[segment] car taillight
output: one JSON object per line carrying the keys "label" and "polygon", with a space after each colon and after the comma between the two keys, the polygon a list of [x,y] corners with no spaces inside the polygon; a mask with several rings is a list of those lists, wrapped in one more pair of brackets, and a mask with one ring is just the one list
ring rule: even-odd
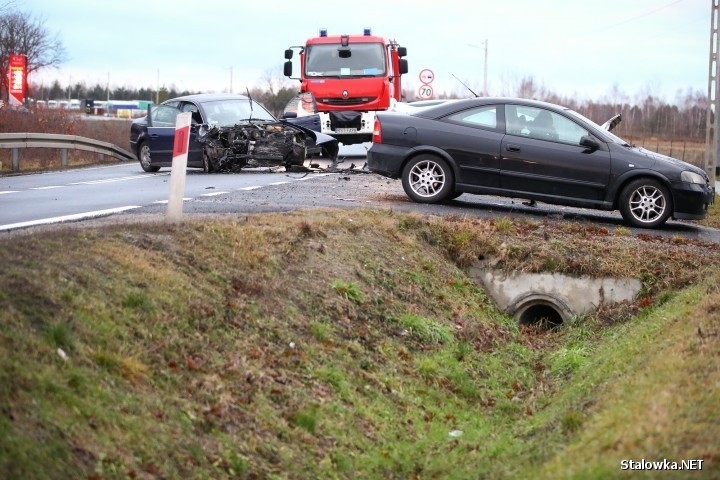
{"label": "car taillight", "polygon": [[372,142],[374,143],[378,143],[378,144],[382,143],[382,129],[381,124],[379,120],[380,119],[376,117],[374,123],[372,138]]}

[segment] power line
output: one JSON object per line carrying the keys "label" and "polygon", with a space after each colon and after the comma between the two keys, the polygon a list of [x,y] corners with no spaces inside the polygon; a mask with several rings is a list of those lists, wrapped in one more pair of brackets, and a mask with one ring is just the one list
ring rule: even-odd
{"label": "power line", "polygon": [[589,32],[590,33],[595,33],[613,28],[622,25],[626,24],[638,19],[651,15],[667,8],[676,4],[680,3],[685,0],[677,0],[675,1],[663,6],[647,12],[613,24],[605,26]]}

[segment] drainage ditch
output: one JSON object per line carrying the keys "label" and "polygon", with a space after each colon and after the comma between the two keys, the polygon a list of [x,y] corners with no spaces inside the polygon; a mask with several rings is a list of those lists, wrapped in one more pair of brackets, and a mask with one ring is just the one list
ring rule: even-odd
{"label": "drainage ditch", "polygon": [[640,279],[606,277],[600,278],[581,276],[577,277],[558,273],[511,273],[499,272],[490,268],[483,262],[478,262],[469,269],[468,274],[483,287],[501,310],[512,316],[522,325],[546,325],[551,327],[571,322],[575,317],[592,313],[602,306],[624,302],[633,301],[642,288]]}

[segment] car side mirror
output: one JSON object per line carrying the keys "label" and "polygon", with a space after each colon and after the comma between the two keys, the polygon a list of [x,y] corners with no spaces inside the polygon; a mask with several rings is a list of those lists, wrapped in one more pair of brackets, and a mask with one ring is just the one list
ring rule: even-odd
{"label": "car side mirror", "polygon": [[293,55],[293,50],[291,49],[286,49],[284,53],[285,59],[288,60],[292,59]]}
{"label": "car side mirror", "polygon": [[585,135],[581,137],[579,144],[584,147],[588,148],[592,150],[596,150],[599,149],[600,145],[597,141],[588,135]]}
{"label": "car side mirror", "polygon": [[289,112],[289,111],[283,113],[282,118],[297,118],[297,113],[295,112]]}
{"label": "car side mirror", "polygon": [[284,63],[284,76],[291,77],[292,75],[293,67],[292,62],[293,61],[289,60]]}

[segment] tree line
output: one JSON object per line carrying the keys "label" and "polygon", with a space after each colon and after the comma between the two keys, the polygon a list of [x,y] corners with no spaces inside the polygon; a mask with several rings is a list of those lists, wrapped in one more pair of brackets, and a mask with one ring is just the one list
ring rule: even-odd
{"label": "tree line", "polygon": [[[525,77],[509,95],[521,98],[530,98],[566,106],[600,124],[620,112],[623,120],[617,131],[622,136],[654,136],[669,138],[705,140],[707,110],[709,106],[707,95],[698,91],[687,90],[676,95],[674,103],[669,103],[660,97],[649,92],[642,92],[632,100],[614,85],[609,94],[599,100],[583,100],[558,94],[543,87],[537,87],[537,82],[531,77]],[[49,86],[30,82],[30,96],[35,99],[56,100],[69,98],[103,100],[109,98],[117,100],[145,100],[161,102],[178,96],[199,93],[177,89],[173,86],[161,88],[157,90],[151,88],[113,87],[99,84],[88,86],[81,82],[66,87],[56,80]],[[277,116],[281,116],[285,105],[298,91],[297,86],[269,70],[260,81],[260,85],[240,93],[249,94]],[[438,98],[458,98],[470,96],[469,92],[459,92],[441,93]],[[407,89],[403,94],[404,98],[412,99],[416,93]]]}

